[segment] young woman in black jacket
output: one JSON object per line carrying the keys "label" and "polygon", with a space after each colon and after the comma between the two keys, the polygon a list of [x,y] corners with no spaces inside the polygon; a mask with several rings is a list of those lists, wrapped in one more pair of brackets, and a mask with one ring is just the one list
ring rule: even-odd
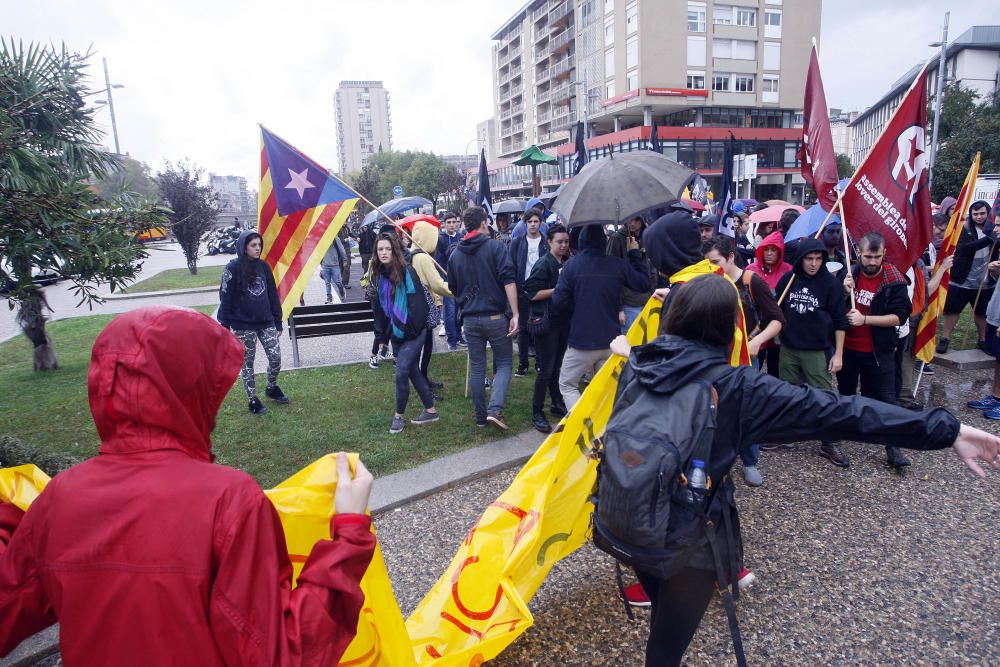
{"label": "young woman in black jacket", "polygon": [[568,413],[559,386],[559,372],[568,343],[569,321],[559,317],[549,306],[562,266],[569,257],[569,234],[562,224],[554,224],[547,229],[547,239],[549,252],[538,259],[524,285],[524,296],[532,303],[526,321],[545,315],[549,318],[548,331],[535,337],[536,360],[538,367],[533,394],[533,426],[542,433],[551,433],[551,425],[543,412],[546,390],[550,395],[552,404],[550,411],[558,419]]}
{"label": "young woman in black jacket", "polygon": [[[977,476],[986,477],[977,459],[1000,471],[1000,438],[962,424],[944,408],[916,412],[859,396],[844,396],[802,385],[792,385],[747,366],[727,367],[727,349],[732,340],[737,311],[737,290],[722,276],[708,275],[693,279],[672,291],[669,308],[661,323],[660,336],[648,344],[631,349],[623,336],[612,342],[612,352],[630,356],[619,383],[634,382],[668,402],[672,391],[711,372],[720,407],[707,468],[709,477],[719,488],[708,511],[727,572],[717,573],[707,538],[696,542],[684,556],[683,566],[677,575],[665,580],[644,572],[636,572],[651,602],[652,612],[646,656],[646,666],[679,665],[718,584],[723,590],[734,582],[742,549],[730,470],[742,446],[755,442],[792,442],[817,438],[846,439],[922,450],[951,448]],[[656,413],[643,420],[646,428],[656,430]],[[731,531],[736,536],[733,543],[725,538]]]}
{"label": "young woman in black jacket", "polygon": [[408,264],[400,242],[394,234],[380,235],[375,247],[375,257],[372,262],[371,279],[376,292],[374,302],[375,340],[392,340],[398,347],[396,354],[396,411],[390,427],[390,434],[400,433],[405,425],[404,415],[409,396],[409,383],[413,384],[424,405],[424,412],[410,422],[418,425],[438,421],[440,416],[434,405],[431,387],[419,368],[420,355],[429,332],[427,326],[428,307],[423,285],[413,268]]}

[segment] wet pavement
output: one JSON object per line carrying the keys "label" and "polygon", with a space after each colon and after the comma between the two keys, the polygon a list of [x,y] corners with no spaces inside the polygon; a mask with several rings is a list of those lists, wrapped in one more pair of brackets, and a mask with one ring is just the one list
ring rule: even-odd
{"label": "wet pavement", "polygon": [[[914,464],[901,476],[886,466],[883,447],[845,442],[852,466],[839,470],[817,455],[817,441],[762,454],[763,487],[754,489],[737,482],[747,564],[759,581],[743,595],[738,611],[749,664],[789,665],[1000,664],[1000,532],[1000,474],[993,472],[985,482],[972,477],[951,451],[907,452]],[[506,667],[533,665],[641,665],[649,611],[636,610],[636,621],[627,620],[616,591],[613,560],[588,544],[557,565],[530,604],[536,623],[491,664]],[[517,471],[506,471],[420,501],[375,520],[400,606],[407,615],[440,575],[482,510],[506,488]],[[998,433],[999,425],[962,406],[987,392],[991,378],[990,370],[956,372],[938,367],[934,376],[925,378],[920,398],[951,408],[964,422]],[[688,665],[734,664],[731,643],[721,602],[712,604],[685,658]],[[733,476],[742,481],[739,463]]]}

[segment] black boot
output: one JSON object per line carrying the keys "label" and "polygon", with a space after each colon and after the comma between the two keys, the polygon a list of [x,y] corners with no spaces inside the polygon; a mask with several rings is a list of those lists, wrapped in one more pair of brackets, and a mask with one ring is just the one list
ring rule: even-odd
{"label": "black boot", "polygon": [[265,415],[268,411],[267,407],[263,405],[263,404],[258,397],[255,397],[249,401],[249,410],[251,414],[258,415]]}
{"label": "black boot", "polygon": [[535,428],[542,433],[550,433],[552,429],[550,424],[542,412],[535,412],[533,415],[532,422]]}
{"label": "black boot", "polygon": [[265,388],[265,395],[269,398],[280,404],[286,404],[290,401],[277,384],[275,386]]}
{"label": "black boot", "polygon": [[890,465],[898,470],[911,465],[910,460],[906,458],[898,447],[890,446],[886,447],[887,460]]}

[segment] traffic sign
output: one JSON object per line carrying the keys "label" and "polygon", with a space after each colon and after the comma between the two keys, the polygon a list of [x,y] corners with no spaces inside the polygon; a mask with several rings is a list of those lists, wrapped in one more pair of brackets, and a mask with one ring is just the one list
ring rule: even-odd
{"label": "traffic sign", "polygon": [[398,198],[402,196],[403,194],[403,189],[400,185],[396,185],[393,189],[393,195]]}

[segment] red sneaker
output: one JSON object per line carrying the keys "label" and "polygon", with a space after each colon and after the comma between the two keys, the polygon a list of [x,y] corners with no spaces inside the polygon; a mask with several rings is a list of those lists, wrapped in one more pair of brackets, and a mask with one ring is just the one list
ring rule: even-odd
{"label": "red sneaker", "polygon": [[738,575],[738,585],[740,590],[746,589],[752,586],[756,581],[756,577],[748,568],[744,567]]}
{"label": "red sneaker", "polygon": [[642,586],[639,582],[624,588],[624,593],[625,601],[630,605],[634,607],[650,607],[651,603]]}

